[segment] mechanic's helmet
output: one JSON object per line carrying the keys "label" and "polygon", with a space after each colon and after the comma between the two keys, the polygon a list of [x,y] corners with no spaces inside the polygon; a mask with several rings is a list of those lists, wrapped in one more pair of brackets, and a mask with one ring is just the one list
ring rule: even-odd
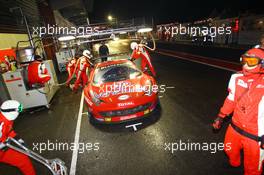
{"label": "mechanic's helmet", "polygon": [[249,67],[253,67],[258,65],[260,64],[264,65],[264,51],[262,49],[256,48],[254,48],[249,50],[244,54],[242,55],[240,60],[243,65],[247,63],[247,64]]}
{"label": "mechanic's helmet", "polygon": [[258,45],[256,45],[252,48],[260,48],[262,46]]}
{"label": "mechanic's helmet", "polygon": [[22,104],[15,100],[9,100],[5,101],[1,106],[1,109],[0,109],[2,113],[7,120],[11,121],[15,120],[18,116],[23,110],[23,108]]}
{"label": "mechanic's helmet", "polygon": [[132,42],[130,45],[132,50],[133,50],[137,49],[138,45],[136,42]]}
{"label": "mechanic's helmet", "polygon": [[89,58],[91,57],[91,52],[88,50],[84,50],[83,52],[83,56],[85,56]]}

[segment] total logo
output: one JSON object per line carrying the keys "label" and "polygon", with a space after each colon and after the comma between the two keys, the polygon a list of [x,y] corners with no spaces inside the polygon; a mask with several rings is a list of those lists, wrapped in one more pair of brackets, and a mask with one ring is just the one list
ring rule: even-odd
{"label": "total logo", "polygon": [[118,107],[122,107],[127,106],[134,105],[134,102],[127,102],[125,103],[118,103]]}

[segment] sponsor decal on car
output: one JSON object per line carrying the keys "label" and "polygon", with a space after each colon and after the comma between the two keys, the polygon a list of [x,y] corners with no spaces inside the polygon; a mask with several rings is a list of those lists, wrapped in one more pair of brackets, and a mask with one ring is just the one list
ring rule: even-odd
{"label": "sponsor decal on car", "polygon": [[131,118],[136,118],[138,116],[136,115],[129,115],[131,116],[126,116],[120,117],[120,119],[121,121],[126,120],[133,119]]}
{"label": "sponsor decal on car", "polygon": [[85,99],[87,103],[91,106],[94,104],[89,100],[90,99],[85,96]]}
{"label": "sponsor decal on car", "polygon": [[129,97],[129,95],[121,95],[117,98],[120,100],[127,100]]}
{"label": "sponsor decal on car", "polygon": [[104,66],[99,67],[100,70],[103,70],[107,68],[116,67],[126,65],[129,63],[119,63],[117,64],[112,64]]}
{"label": "sponsor decal on car", "polygon": [[124,103],[118,103],[118,107],[122,107],[127,106],[134,105],[134,102],[126,102]]}

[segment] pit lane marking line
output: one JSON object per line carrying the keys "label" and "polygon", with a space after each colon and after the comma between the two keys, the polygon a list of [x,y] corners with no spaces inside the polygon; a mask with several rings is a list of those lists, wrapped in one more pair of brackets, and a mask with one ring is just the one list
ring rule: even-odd
{"label": "pit lane marking line", "polygon": [[[84,96],[84,92],[82,92],[82,94],[80,104],[79,110],[77,123],[76,128],[75,134],[74,145],[77,145],[79,144],[80,134],[81,124],[83,112]],[[78,147],[76,146],[74,150],[73,149],[72,158],[71,164],[70,171],[69,175],[74,175],[76,174],[76,170],[78,154]]]}
{"label": "pit lane marking line", "polygon": [[225,67],[215,65],[207,63],[200,61],[188,59],[187,58],[172,54],[163,52],[155,52],[160,54],[163,55],[170,56],[175,58],[179,58],[183,60],[194,62],[206,65],[212,67],[214,67],[220,69],[229,71],[233,72],[237,72],[236,70],[227,68]]}

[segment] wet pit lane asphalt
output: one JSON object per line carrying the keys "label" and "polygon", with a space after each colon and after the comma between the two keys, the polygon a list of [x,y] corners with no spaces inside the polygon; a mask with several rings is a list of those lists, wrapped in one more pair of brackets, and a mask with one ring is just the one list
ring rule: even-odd
{"label": "wet pit lane asphalt", "polygon": [[[228,81],[232,72],[222,70],[207,66],[153,53],[153,63],[158,74],[157,80],[159,84],[174,88],[167,88],[164,94],[159,94],[160,98],[160,108],[152,114],[144,119],[127,123],[116,125],[91,125],[86,114],[82,115],[82,119],[80,131],[80,143],[89,144],[88,149],[84,150],[79,150],[76,169],[76,175],[102,175],[106,174],[121,175],[189,175],[203,175],[207,174],[218,175],[223,174],[227,175],[242,174],[242,168],[231,168],[227,166],[227,159],[223,151],[216,151],[216,144],[223,142],[226,125],[219,133],[214,133],[211,127],[211,123],[217,114],[220,107],[227,94],[227,87]],[[72,92],[66,87],[62,87],[55,96],[50,110],[44,109],[38,109],[38,111],[25,113],[15,122],[15,129],[20,136],[24,139],[29,147],[33,149],[33,144],[40,146],[40,143],[66,143],[70,144],[74,142],[75,132],[81,96],[81,91],[76,94]],[[66,165],[70,169],[72,157],[72,150],[44,150],[41,155],[50,158],[58,157],[65,161]],[[197,143],[201,145],[207,145],[211,150],[204,148],[206,150],[187,150],[183,145],[180,151],[180,143],[184,144]],[[9,175],[19,174],[15,168],[0,164],[0,174]],[[46,175],[49,173],[41,165],[34,163],[38,175]],[[141,123],[143,124],[137,127],[138,131],[134,132],[132,128],[124,128],[130,124]],[[83,113],[87,111],[85,104]],[[172,144],[174,149],[172,152]]]}

